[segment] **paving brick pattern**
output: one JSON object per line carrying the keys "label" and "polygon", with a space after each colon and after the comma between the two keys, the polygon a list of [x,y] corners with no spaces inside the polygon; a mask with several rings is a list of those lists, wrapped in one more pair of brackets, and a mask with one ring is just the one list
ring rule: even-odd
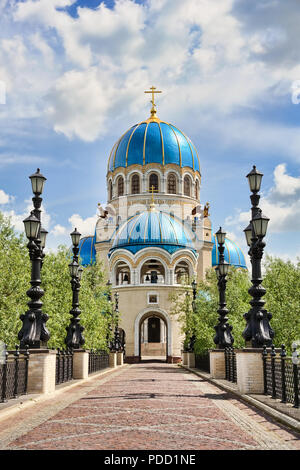
{"label": "paving brick pattern", "polygon": [[120,373],[112,375],[104,381],[98,381],[86,391],[55,413],[49,413],[42,422],[17,437],[12,434],[5,448],[10,449],[58,450],[88,449],[127,450],[200,450],[284,449],[300,449],[299,435],[280,425],[265,415],[215,386],[177,366],[161,363],[141,363],[125,369]]}

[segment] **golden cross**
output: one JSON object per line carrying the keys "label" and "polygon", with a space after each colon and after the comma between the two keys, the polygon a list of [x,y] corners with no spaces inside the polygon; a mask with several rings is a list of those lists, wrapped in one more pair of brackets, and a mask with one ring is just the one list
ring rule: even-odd
{"label": "golden cross", "polygon": [[152,204],[154,204],[154,192],[158,192],[158,189],[154,189],[154,185],[152,185],[149,192],[153,193],[152,194]]}
{"label": "golden cross", "polygon": [[156,117],[156,110],[155,97],[155,93],[162,93],[162,91],[156,90],[156,87],[152,86],[151,88],[150,86],[150,91],[145,91],[144,93],[148,94],[151,93],[152,95],[152,101],[151,99],[152,106],[151,113],[152,117]]}

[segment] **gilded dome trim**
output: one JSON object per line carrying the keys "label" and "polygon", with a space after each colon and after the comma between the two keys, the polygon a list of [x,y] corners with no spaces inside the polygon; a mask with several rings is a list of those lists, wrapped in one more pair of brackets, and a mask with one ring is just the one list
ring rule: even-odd
{"label": "gilded dome trim", "polygon": [[147,132],[149,124],[148,122],[146,125],[146,126],[144,134],[143,149],[143,165],[145,165],[145,154],[146,144]]}
{"label": "gilded dome trim", "polygon": [[127,169],[128,165],[128,156],[129,146],[132,138],[135,132],[140,126],[143,123],[139,123],[134,129],[131,134],[129,139],[128,142],[126,150],[126,162],[125,166]]}
{"label": "gilded dome trim", "polygon": [[[182,133],[185,138],[187,142],[188,143],[192,158],[193,164],[193,171],[195,168],[195,164],[193,152],[190,144],[189,139],[185,134],[184,132],[180,130],[175,126],[171,124],[168,124],[179,132]],[[200,167],[200,162],[199,164],[199,169]]]}
{"label": "gilded dome trim", "polygon": [[187,167],[200,173],[200,162],[198,153],[196,147],[190,139],[181,129],[168,122],[156,118],[142,121],[128,129],[117,141],[114,145],[110,153],[107,171],[114,171],[118,168],[127,168],[133,165],[140,165],[144,166],[152,163],[164,166],[169,164],[173,164],[182,168]]}
{"label": "gilded dome trim", "polygon": [[162,151],[162,164],[165,165],[164,147],[164,144],[162,130],[160,124],[160,122],[158,122],[158,124],[160,132],[161,139]]}
{"label": "gilded dome trim", "polygon": [[176,139],[179,152],[179,155],[180,165],[178,166],[182,167],[182,161],[181,148],[179,142],[178,137],[175,131],[172,126],[168,123],[164,123],[167,124],[174,134]]}

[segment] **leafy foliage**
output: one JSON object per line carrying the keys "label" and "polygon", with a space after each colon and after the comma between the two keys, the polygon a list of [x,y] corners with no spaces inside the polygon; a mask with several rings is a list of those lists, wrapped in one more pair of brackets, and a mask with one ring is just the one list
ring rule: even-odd
{"label": "leafy foliage", "polygon": [[26,292],[30,286],[30,263],[24,235],[16,235],[11,225],[10,220],[6,218],[0,213],[0,314],[0,339],[11,347],[18,343],[17,334],[21,327],[20,314],[26,310],[29,299],[26,295]]}
{"label": "leafy foliage", "polygon": [[[1,265],[0,276],[0,339],[11,348],[18,342],[17,336],[22,324],[18,317],[27,310],[28,299],[26,292],[30,286],[30,262],[26,245],[23,235],[17,235],[14,231],[9,220],[0,213],[0,261]],[[66,328],[70,321],[71,316],[69,314],[72,304],[72,295],[68,265],[70,260],[70,255],[66,247],[61,246],[56,253],[50,253],[45,256],[41,276],[43,289],[45,293],[41,300],[43,301],[43,312],[48,314],[49,318],[47,325],[51,335],[48,346],[55,348],[65,346]],[[81,324],[85,327],[84,336],[86,341],[84,347],[106,349],[106,338],[110,318],[111,306],[107,299],[107,288],[105,284],[101,264],[96,264],[85,269],[82,276],[80,294]]]}
{"label": "leafy foliage", "polygon": [[[300,340],[300,261],[296,264],[267,256],[264,262],[265,274],[263,284],[267,292],[263,299],[267,302],[265,306],[273,315],[271,325],[275,332],[274,344],[277,348],[284,342],[288,351],[291,352],[291,343],[296,340]],[[182,327],[182,332],[189,336],[194,329],[196,335],[195,352],[200,354],[210,348],[214,348],[215,344],[213,340],[215,333],[214,327],[218,322],[218,312],[219,296],[216,275],[213,268],[206,272],[206,280],[198,282],[198,289],[195,314],[192,310],[191,303],[187,303],[184,293],[172,295],[172,313],[177,315]],[[248,271],[231,267],[229,271],[226,293],[227,307],[229,311],[228,316],[228,321],[233,327],[234,347],[244,347],[245,343],[242,333],[246,324],[243,315],[249,310],[251,298],[247,291],[251,285]],[[191,292],[190,287],[185,290]]]}
{"label": "leafy foliage", "polygon": [[267,291],[265,297],[267,308],[272,314],[271,325],[275,332],[274,345],[279,348],[283,342],[286,346],[288,351],[291,352],[291,342],[300,340],[300,260],[295,264],[289,261],[286,262],[279,258],[267,256],[265,263],[265,275],[263,284]]}

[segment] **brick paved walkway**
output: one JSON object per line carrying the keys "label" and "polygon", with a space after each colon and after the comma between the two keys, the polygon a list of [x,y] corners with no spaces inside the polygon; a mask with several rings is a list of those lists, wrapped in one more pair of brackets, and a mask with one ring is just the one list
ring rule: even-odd
{"label": "brick paved walkway", "polygon": [[99,449],[117,450],[141,449],[157,450],[232,449],[300,449],[299,435],[290,431],[255,409],[193,374],[176,366],[162,363],[143,363],[126,368],[103,379],[94,379],[85,386],[75,387],[53,403],[35,405],[28,410],[19,413],[17,418],[11,420],[9,430],[6,423],[0,423],[0,443],[2,438],[2,449]]}

